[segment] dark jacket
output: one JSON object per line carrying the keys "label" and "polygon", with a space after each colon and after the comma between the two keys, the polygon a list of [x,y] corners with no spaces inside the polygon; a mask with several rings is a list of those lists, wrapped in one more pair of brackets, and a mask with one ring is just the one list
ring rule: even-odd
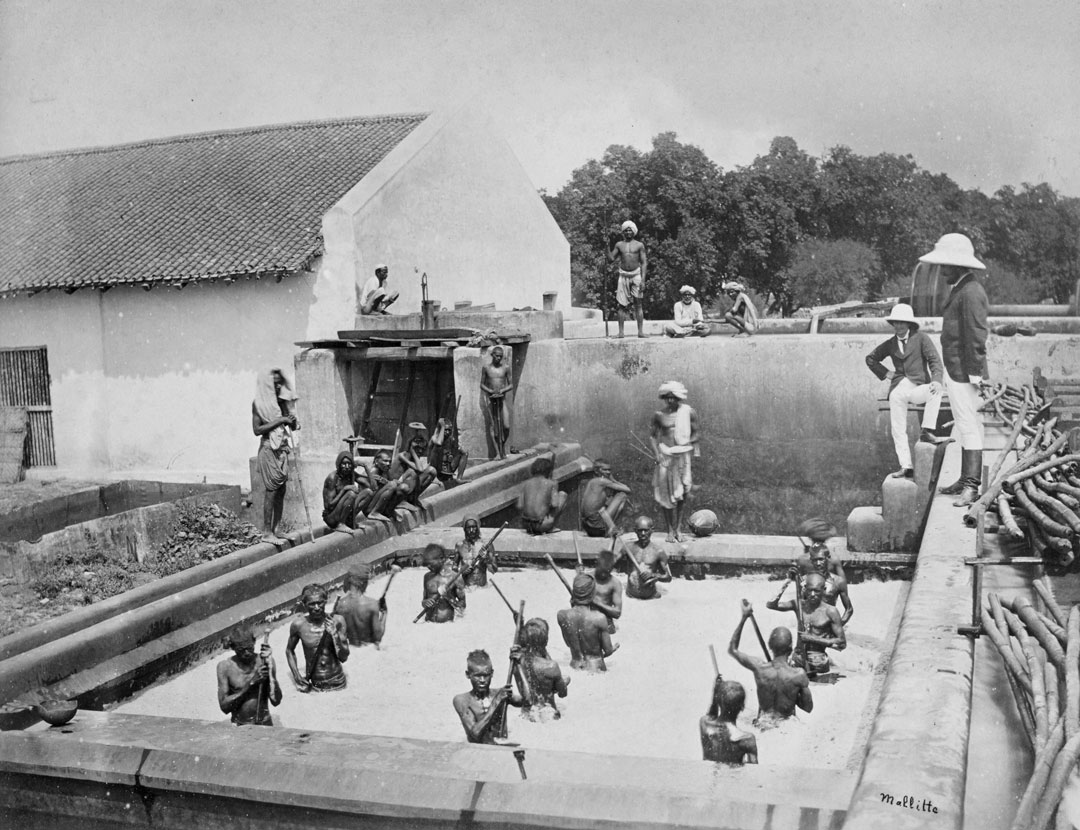
{"label": "dark jacket", "polygon": [[942,312],[942,328],[941,339],[942,355],[946,371],[954,382],[967,383],[972,375],[987,379],[986,343],[988,331],[988,300],[985,291],[973,274],[968,273],[959,280],[952,290]]}
{"label": "dark jacket", "polygon": [[893,336],[875,348],[865,359],[867,365],[879,380],[886,378],[887,370],[881,361],[890,357],[894,368],[894,375],[890,387],[890,393],[905,376],[915,385],[924,385],[932,380],[939,383],[943,382],[943,371],[942,362],[930,337],[917,329],[909,335],[904,353],[900,353],[898,338]]}

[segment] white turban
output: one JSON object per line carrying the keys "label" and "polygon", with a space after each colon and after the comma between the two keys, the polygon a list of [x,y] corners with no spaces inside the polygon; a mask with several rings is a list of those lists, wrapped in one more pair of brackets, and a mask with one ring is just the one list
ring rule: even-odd
{"label": "white turban", "polygon": [[735,280],[724,283],[722,286],[722,290],[729,291],[731,290],[739,292],[745,292],[746,290],[745,286],[740,281]]}
{"label": "white turban", "polygon": [[667,381],[660,386],[658,397],[663,397],[669,394],[673,395],[679,400],[686,400],[688,395],[686,387],[678,381]]}
{"label": "white turban", "polygon": [[628,227],[632,231],[633,235],[637,236],[638,229],[635,223],[630,220],[625,220],[621,225],[621,230],[625,231]]}
{"label": "white turban", "polygon": [[684,285],[679,289],[679,293],[682,294],[688,293],[692,295],[696,295],[696,290],[692,286],[688,285]]}

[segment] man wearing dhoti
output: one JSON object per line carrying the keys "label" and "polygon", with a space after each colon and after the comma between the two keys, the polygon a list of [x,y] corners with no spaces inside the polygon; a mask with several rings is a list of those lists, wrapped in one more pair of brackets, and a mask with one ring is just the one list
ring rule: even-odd
{"label": "man wearing dhoti", "polygon": [[699,455],[698,446],[697,416],[693,408],[685,403],[688,394],[685,386],[678,381],[668,381],[661,385],[658,396],[664,403],[664,409],[654,413],[650,431],[650,439],[656,462],[653,480],[654,498],[663,511],[668,531],[667,542],[680,541],[679,528],[681,523],[685,499],[692,488],[691,455]]}
{"label": "man wearing dhoti", "polygon": [[276,536],[276,529],[282,515],[288,474],[288,457],[291,441],[291,431],[300,428],[292,408],[297,396],[280,369],[274,368],[259,373],[252,408],[252,426],[254,434],[261,439],[256,461],[256,475],[254,483],[261,482],[264,490],[263,527],[264,533],[263,540],[275,544],[285,544],[286,540]]}
{"label": "man wearing dhoti", "polygon": [[632,221],[626,219],[621,226],[622,239],[618,240],[608,253],[609,261],[618,262],[619,273],[616,291],[616,299],[618,307],[618,337],[623,338],[626,315],[632,304],[638,330],[638,337],[644,337],[644,319],[642,302],[643,288],[647,267],[647,259],[644,244],[635,238],[638,231],[636,224]]}

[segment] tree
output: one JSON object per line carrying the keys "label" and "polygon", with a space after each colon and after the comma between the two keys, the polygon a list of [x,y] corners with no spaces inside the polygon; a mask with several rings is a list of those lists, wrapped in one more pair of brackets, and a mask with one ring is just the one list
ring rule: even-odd
{"label": "tree", "polygon": [[847,239],[831,240],[807,238],[794,247],[792,263],[785,271],[786,289],[794,310],[798,308],[839,303],[851,300],[865,300],[868,284],[880,277],[881,265],[878,255],[867,245]]}

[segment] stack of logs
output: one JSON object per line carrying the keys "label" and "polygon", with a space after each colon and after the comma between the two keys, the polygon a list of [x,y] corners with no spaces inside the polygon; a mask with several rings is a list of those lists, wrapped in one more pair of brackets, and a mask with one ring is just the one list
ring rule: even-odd
{"label": "stack of logs", "polygon": [[[1039,613],[1025,597],[1008,600],[993,593],[988,594],[989,606],[982,609],[982,628],[994,643],[1003,659],[1021,720],[1035,756],[1033,774],[1023,796],[1012,826],[1013,830],[1042,830],[1049,827],[1060,804],[1065,787],[1080,755],[1080,606],[1074,605],[1068,614],[1056,603],[1046,583],[1036,579],[1034,586],[1050,614]],[[1071,827],[1061,809],[1056,827]]]}
{"label": "stack of logs", "polygon": [[[970,507],[965,517],[966,524],[977,526],[982,515],[989,511],[997,515],[1001,529],[1016,539],[1027,539],[1035,555],[1041,556],[1050,572],[1055,574],[1080,569],[1080,453],[1068,453],[1069,434],[1055,429],[1056,418],[1049,418],[1050,403],[1044,401],[1033,387],[1000,384],[983,390],[986,398],[983,408],[992,406],[999,417],[1012,427],[1009,439],[990,473],[990,483],[982,497]],[[1009,451],[1015,451],[1017,458],[1012,467],[1002,470]]]}

